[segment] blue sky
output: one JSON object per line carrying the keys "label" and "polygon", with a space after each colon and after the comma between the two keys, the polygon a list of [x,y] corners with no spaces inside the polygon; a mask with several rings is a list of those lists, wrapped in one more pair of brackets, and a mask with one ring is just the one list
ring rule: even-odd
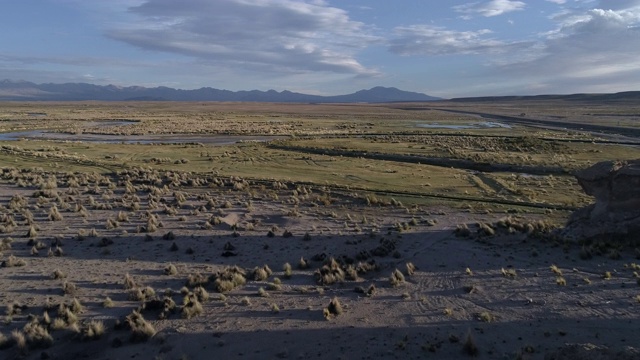
{"label": "blue sky", "polygon": [[166,86],[189,89],[207,86],[232,90],[288,90],[323,95],[343,94],[380,85],[445,97],[592,92],[610,92],[640,90],[640,0],[397,0],[41,0],[4,0],[0,14],[0,79],[24,80],[38,83],[84,82],[125,86]]}

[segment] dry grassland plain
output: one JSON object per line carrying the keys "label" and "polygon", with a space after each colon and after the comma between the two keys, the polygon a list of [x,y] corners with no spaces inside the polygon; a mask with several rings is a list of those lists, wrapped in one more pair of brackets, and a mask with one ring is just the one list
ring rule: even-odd
{"label": "dry grassland plain", "polygon": [[545,359],[572,348],[566,344],[590,344],[591,355],[635,357],[640,288],[636,245],[611,242],[581,243],[560,232],[571,212],[594,201],[581,190],[572,173],[600,161],[640,158],[640,141],[637,137],[640,109],[636,103],[535,101],[350,104],[184,103],[156,102],[0,103],[0,303],[6,310],[0,328],[0,358],[195,359],[337,358],[377,359],[468,358]]}

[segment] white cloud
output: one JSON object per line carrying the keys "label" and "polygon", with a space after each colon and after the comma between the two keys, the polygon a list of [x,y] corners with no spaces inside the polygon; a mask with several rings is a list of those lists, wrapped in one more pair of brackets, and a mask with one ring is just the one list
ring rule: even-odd
{"label": "white cloud", "polygon": [[476,31],[456,31],[434,26],[424,25],[415,25],[406,27],[399,27],[394,30],[395,38],[390,43],[390,51],[402,55],[445,55],[468,54],[494,54],[503,53],[511,49],[528,47],[532,43],[520,42],[504,42],[487,36],[493,33],[489,29],[484,29]]}
{"label": "white cloud", "polygon": [[365,24],[351,20],[345,11],[328,5],[324,1],[282,0],[184,0],[180,1],[166,0],[148,0],[142,4],[130,8],[130,13],[138,17],[136,23],[110,30],[107,36],[143,49],[174,53],[203,60],[210,64],[241,69],[251,68],[263,71],[288,74],[315,71],[365,76],[378,74],[375,69],[365,67],[355,57],[357,51],[380,39],[372,35]]}
{"label": "white cloud", "polygon": [[454,11],[464,14],[462,18],[469,18],[473,15],[480,15],[486,17],[491,17],[501,15],[509,12],[521,10],[525,8],[526,4],[522,1],[502,0],[492,0],[487,2],[474,2],[456,6],[453,7]]}
{"label": "white cloud", "polygon": [[566,0],[546,0],[546,1],[558,4],[565,4],[566,2]]}
{"label": "white cloud", "polygon": [[627,6],[619,10],[591,9],[585,12],[567,14],[556,19],[559,28],[546,34],[540,45],[540,52],[535,58],[528,61],[511,63],[500,68],[509,76],[521,76],[531,74],[556,88],[564,88],[568,91],[601,91],[609,86],[608,92],[640,88],[640,59],[638,52],[640,45],[640,7],[636,6],[640,1],[627,1]]}

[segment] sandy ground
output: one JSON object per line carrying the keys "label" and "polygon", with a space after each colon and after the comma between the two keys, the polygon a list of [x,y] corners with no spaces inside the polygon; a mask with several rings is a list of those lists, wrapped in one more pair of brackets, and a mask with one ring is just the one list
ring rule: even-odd
{"label": "sandy ground", "polygon": [[[79,187],[79,194],[65,195],[69,189],[61,185],[56,191],[70,208],[64,209],[56,199],[40,200],[32,197],[35,187],[19,188],[5,180],[0,189],[1,214],[13,214],[15,225],[0,236],[13,239],[11,248],[2,252],[1,262],[12,255],[27,262],[25,266],[0,268],[0,304],[7,308],[15,303],[27,306],[20,313],[9,316],[0,325],[0,333],[10,339],[13,329],[23,329],[31,315],[42,316],[47,299],[53,304],[70,303],[75,296],[85,308],[78,315],[81,330],[90,320],[102,320],[107,330],[98,340],[85,340],[72,329],[50,330],[54,344],[45,348],[11,346],[0,351],[0,358],[99,359],[376,359],[469,358],[463,347],[469,333],[478,349],[478,359],[538,359],[566,344],[596,344],[616,351],[638,345],[637,322],[640,316],[639,287],[628,264],[637,261],[626,251],[618,261],[601,256],[581,261],[578,246],[560,247],[521,235],[504,237],[460,238],[452,233],[458,223],[495,222],[505,214],[478,214],[441,207],[369,206],[355,197],[322,193],[332,204],[317,204],[312,198],[322,192],[314,188],[308,196],[292,195],[292,189],[244,191],[209,187],[184,187],[186,201],[175,207],[177,214],[166,214],[161,207],[149,207],[146,191],[137,191],[142,209],[134,211],[125,208],[129,197],[119,185],[109,195],[89,193],[93,185]],[[203,303],[204,313],[187,320],[179,312],[161,320],[155,311],[142,312],[158,332],[145,342],[130,342],[130,331],[113,327],[142,303],[130,300],[123,284],[127,273],[141,286],[152,286],[161,299],[167,288],[178,305],[182,305],[181,289],[191,273],[211,274],[233,264],[249,270],[267,264],[274,272],[267,280],[255,281],[248,275],[247,284],[220,296],[209,283],[205,287],[212,297]],[[310,259],[319,254],[350,261],[359,253],[377,248],[383,239],[396,247],[387,257],[371,256],[380,269],[360,275],[358,280],[318,286],[313,273],[323,262]],[[39,231],[34,239],[47,245],[37,256],[31,255],[26,220],[8,205],[15,194],[24,195]],[[162,226],[152,233],[136,232],[147,224],[146,211],[158,216]],[[325,319],[323,309],[336,297],[343,306],[343,314]],[[128,213],[129,220],[108,231],[105,219],[115,218],[120,210]],[[62,241],[63,256],[46,256],[50,245],[56,238]],[[389,278],[395,268],[405,272],[405,283],[392,287]],[[267,290],[268,297],[257,295],[260,287],[267,289],[276,276],[282,281],[281,290]],[[60,222],[46,219],[52,205],[57,202],[63,218]],[[567,286],[560,286],[550,266],[555,264],[562,272]],[[376,291],[371,298],[353,290],[375,284]],[[77,290],[73,296],[62,292],[63,281],[75,283]],[[223,222],[208,229],[202,227],[208,219],[218,216]],[[293,277],[285,279],[282,268],[287,261],[293,266]],[[301,256],[310,260],[311,268],[303,270],[296,268]],[[164,269],[170,262],[177,267],[177,275],[164,275]],[[89,195],[99,204],[110,204],[111,210],[89,206]],[[226,243],[232,243],[235,256],[222,257]],[[67,279],[51,279],[55,268],[67,273]],[[418,270],[412,275],[406,275],[406,262],[412,262]],[[396,223],[411,223],[413,218],[417,223],[397,232]],[[75,204],[85,204],[87,216],[74,211]],[[160,197],[170,205],[173,197],[171,190]],[[109,309],[101,305],[108,296],[115,304]],[[108,246],[98,246],[103,237],[114,241]],[[516,277],[505,276],[502,270],[515,270]],[[170,231],[176,236],[171,240],[162,239]],[[611,272],[611,279],[602,279],[606,271]],[[285,230],[291,231],[292,237],[282,237]],[[266,235],[273,228],[275,237]],[[204,193],[214,201],[207,203]]]}

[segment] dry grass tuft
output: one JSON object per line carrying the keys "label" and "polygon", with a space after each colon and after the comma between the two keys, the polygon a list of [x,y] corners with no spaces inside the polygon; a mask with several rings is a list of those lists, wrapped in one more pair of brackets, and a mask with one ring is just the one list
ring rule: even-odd
{"label": "dry grass tuft", "polygon": [[236,288],[242,286],[247,282],[245,276],[246,272],[242,269],[236,266],[230,267],[211,276],[212,281],[213,280],[216,291],[222,293],[231,291]]}
{"label": "dry grass tuft", "polygon": [[[316,281],[319,285],[330,285],[339,282],[344,282],[346,277],[345,271],[343,270],[341,265],[333,258],[330,258],[322,267],[314,272],[314,276]],[[356,276],[357,279],[357,273]]]}
{"label": "dry grass tuft", "polygon": [[96,340],[100,338],[104,335],[105,331],[105,327],[103,322],[98,320],[91,320],[86,324],[82,330],[82,335],[83,339],[88,340]]}
{"label": "dry grass tuft", "polygon": [[202,304],[198,301],[198,297],[194,294],[188,294],[184,300],[184,304],[182,310],[182,317],[185,318],[190,319],[194,317],[203,313],[203,308]]}
{"label": "dry grass tuft", "polygon": [[413,276],[416,270],[416,269],[415,265],[411,262],[407,262],[406,265],[406,274],[409,276]]}
{"label": "dry grass tuft", "polygon": [[129,290],[135,288],[137,285],[133,278],[130,274],[126,273],[124,279],[123,285],[124,289]]}
{"label": "dry grass tuft", "polygon": [[323,314],[326,319],[330,319],[332,317],[337,316],[343,313],[343,309],[342,306],[337,297],[334,297],[326,308],[323,309]]}
{"label": "dry grass tuft", "polygon": [[126,322],[131,330],[131,342],[140,342],[148,340],[156,334],[156,331],[153,325],[144,319],[144,317],[138,311],[134,311],[125,318]]}
{"label": "dry grass tuft", "polygon": [[167,275],[173,276],[178,274],[178,271],[175,265],[174,265],[170,263],[164,268],[164,274]]}
{"label": "dry grass tuft", "polygon": [[391,286],[396,287],[405,283],[405,278],[401,271],[397,269],[395,269],[392,273],[390,277],[390,282]]}
{"label": "dry grass tuft", "polygon": [[27,265],[26,261],[23,259],[18,258],[12,255],[9,256],[9,257],[0,264],[0,267],[22,267]]}

